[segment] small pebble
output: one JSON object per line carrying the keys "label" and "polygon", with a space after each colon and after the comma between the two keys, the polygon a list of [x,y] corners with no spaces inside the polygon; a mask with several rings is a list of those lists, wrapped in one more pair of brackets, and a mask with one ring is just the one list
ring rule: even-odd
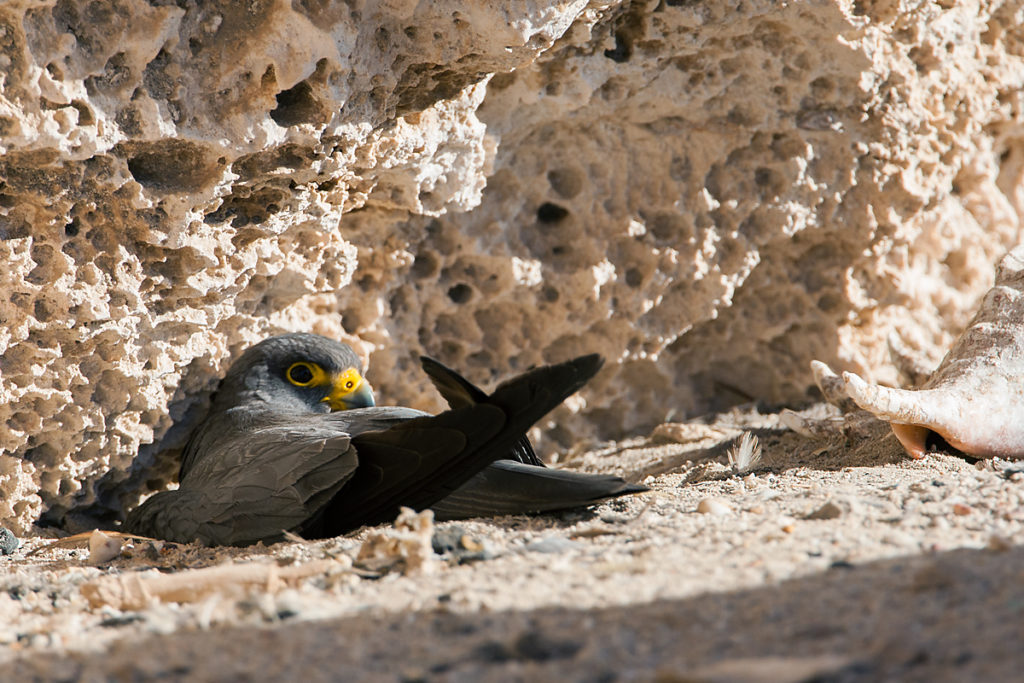
{"label": "small pebble", "polygon": [[4,527],[0,527],[0,554],[5,555],[10,555],[14,553],[20,545],[20,541],[11,531]]}
{"label": "small pebble", "polygon": [[116,536],[108,535],[97,529],[92,532],[89,539],[89,563],[95,565],[104,564],[115,558],[120,554],[122,547],[122,540]]}
{"label": "small pebble", "polygon": [[702,499],[698,504],[697,512],[704,514],[708,514],[717,516],[728,515],[731,511],[731,506],[720,498],[712,497]]}
{"label": "small pebble", "polygon": [[953,506],[953,511],[955,515],[960,516],[964,516],[969,515],[974,511],[971,507],[965,504],[959,503],[955,503]]}
{"label": "small pebble", "polygon": [[445,527],[436,528],[431,540],[433,552],[437,554],[446,556],[456,564],[465,564],[476,561],[494,558],[494,553],[488,550],[481,541],[471,536],[462,526],[454,525]]}
{"label": "small pebble", "polygon": [[838,518],[842,516],[844,511],[843,508],[834,502],[829,501],[805,517],[809,520],[829,520]]}
{"label": "small pebble", "polygon": [[464,549],[471,549],[464,543],[468,540],[472,543],[476,542],[471,538],[463,527],[458,525],[452,525],[445,527],[439,527],[435,529],[431,539],[432,548],[434,552],[441,555]]}

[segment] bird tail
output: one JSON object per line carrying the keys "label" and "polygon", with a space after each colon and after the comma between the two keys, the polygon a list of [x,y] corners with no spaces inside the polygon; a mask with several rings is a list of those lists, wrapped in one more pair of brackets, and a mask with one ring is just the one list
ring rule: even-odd
{"label": "bird tail", "polygon": [[453,493],[431,506],[438,521],[477,517],[548,512],[586,506],[619,496],[648,491],[646,486],[629,483],[616,476],[585,473],[536,467],[509,460],[499,460],[486,467]]}

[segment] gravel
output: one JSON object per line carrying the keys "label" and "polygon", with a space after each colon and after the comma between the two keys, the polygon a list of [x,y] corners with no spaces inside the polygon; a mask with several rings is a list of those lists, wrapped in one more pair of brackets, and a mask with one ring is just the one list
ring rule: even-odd
{"label": "gravel", "polygon": [[[370,531],[336,539],[234,549],[131,542],[108,565],[90,566],[86,548],[39,549],[49,540],[35,535],[0,563],[0,660],[11,680],[135,678],[268,680],[280,678],[387,680],[771,680],[1011,680],[1024,665],[1020,624],[1024,622],[1024,475],[1017,464],[998,461],[971,462],[945,453],[910,461],[884,429],[860,438],[840,428],[821,437],[802,436],[785,428],[776,415],[747,410],[721,415],[708,423],[661,429],[657,438],[602,445],[559,466],[620,474],[653,487],[652,492],[561,515],[473,520],[434,526],[435,551],[444,551],[427,571],[360,573],[351,562]],[[338,568],[287,586],[270,581],[246,594],[217,594],[194,603],[152,603],[141,611],[89,605],[80,589],[87,582],[127,580],[139,573],[173,576],[226,562],[268,562],[288,567],[336,558]],[[737,474],[726,458],[739,428],[756,432],[764,452],[756,470]]]}

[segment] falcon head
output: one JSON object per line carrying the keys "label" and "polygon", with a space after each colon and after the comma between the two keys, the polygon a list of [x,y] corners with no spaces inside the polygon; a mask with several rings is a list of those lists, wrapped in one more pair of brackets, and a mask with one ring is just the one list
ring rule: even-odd
{"label": "falcon head", "polygon": [[372,388],[363,377],[363,369],[359,357],[348,345],[320,335],[305,333],[294,333],[269,338],[249,348],[232,364],[214,399],[213,410],[225,410],[244,405],[257,407],[261,404],[279,412],[291,411],[324,413],[334,411],[375,406]]}

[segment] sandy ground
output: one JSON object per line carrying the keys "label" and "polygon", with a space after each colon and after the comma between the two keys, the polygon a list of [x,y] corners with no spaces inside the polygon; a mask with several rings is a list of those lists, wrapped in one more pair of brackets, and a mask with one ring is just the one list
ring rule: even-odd
{"label": "sandy ground", "polygon": [[[684,425],[662,426],[652,438],[590,448],[568,456],[562,466],[617,473],[652,486],[653,491],[574,513],[428,525],[420,534],[388,532],[413,558],[406,564],[357,560],[358,551],[380,528],[329,541],[283,543],[268,548],[212,549],[137,541],[111,561],[92,567],[87,549],[43,549],[48,539],[27,538],[12,556],[0,558],[0,656],[5,680],[359,680],[410,681],[548,680],[583,681],[649,680],[676,681],[1018,680],[1024,659],[1024,465],[1002,461],[971,462],[947,453],[910,461],[882,426],[860,418],[828,418],[826,407],[809,409],[803,436],[783,426],[778,415],[747,409]],[[764,456],[749,473],[728,466],[727,452],[745,429],[760,437]],[[156,587],[181,579],[185,593],[150,594],[140,605],[121,601],[121,590],[133,581]],[[234,574],[218,583],[202,569],[234,562],[266,574],[255,585]],[[416,569],[416,540],[430,537],[459,547],[446,557],[429,551]]]}

